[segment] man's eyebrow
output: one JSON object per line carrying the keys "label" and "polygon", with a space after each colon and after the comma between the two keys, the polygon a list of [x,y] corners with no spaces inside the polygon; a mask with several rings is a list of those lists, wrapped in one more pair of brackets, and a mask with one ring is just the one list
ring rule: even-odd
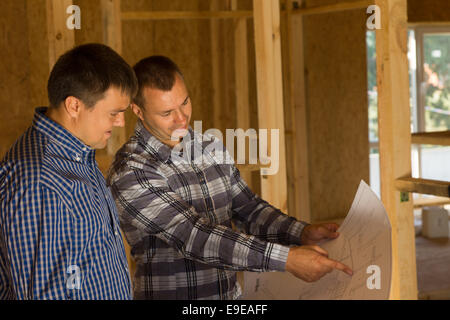
{"label": "man's eyebrow", "polygon": [[131,104],[128,105],[124,108],[117,108],[113,110],[116,112],[125,112]]}
{"label": "man's eyebrow", "polygon": [[[170,112],[176,109],[177,108],[172,108],[168,109],[161,111],[161,113],[165,113]],[[187,96],[181,105],[185,105],[189,99],[189,96]]]}

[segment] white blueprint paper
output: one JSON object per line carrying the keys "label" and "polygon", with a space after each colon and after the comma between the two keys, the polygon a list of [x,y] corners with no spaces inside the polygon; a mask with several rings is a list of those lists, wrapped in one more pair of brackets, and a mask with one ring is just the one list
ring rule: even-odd
{"label": "white blueprint paper", "polygon": [[334,270],[315,283],[306,283],[287,272],[270,272],[262,273],[244,272],[244,299],[302,299],[389,299],[391,276],[391,226],[386,212],[382,203],[377,196],[364,181],[361,181],[352,205],[345,219],[338,230],[340,234],[338,238],[323,243],[319,245],[328,252],[330,258],[341,262],[349,266],[353,271],[352,277],[339,270]]}

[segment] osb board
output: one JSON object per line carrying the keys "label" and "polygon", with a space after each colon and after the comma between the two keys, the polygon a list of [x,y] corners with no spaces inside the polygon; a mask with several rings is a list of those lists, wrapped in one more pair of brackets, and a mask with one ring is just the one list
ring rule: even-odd
{"label": "osb board", "polygon": [[50,72],[49,65],[49,45],[47,39],[46,0],[37,0],[35,1],[26,1],[27,11],[28,37],[28,48],[29,56],[28,60],[29,68],[29,103],[34,113],[34,106],[44,106],[48,105],[47,88],[47,83]]}
{"label": "osb board", "polygon": [[306,94],[309,156],[310,188],[310,200],[312,220],[327,220],[344,217],[349,209],[360,180],[369,181],[368,115],[365,34],[365,22],[367,18],[364,10],[352,10],[344,12],[307,16],[304,21],[305,42]]}
{"label": "osb board", "polygon": [[450,1],[446,0],[408,0],[407,6],[408,22],[431,22],[450,21],[450,16],[449,14],[450,10]]}
{"label": "osb board", "polygon": [[0,103],[3,107],[1,115],[3,119],[0,123],[0,157],[3,157],[6,152],[17,139],[31,124],[35,107],[39,105],[47,104],[46,93],[46,82],[48,75],[48,48],[40,43],[46,36],[45,1],[41,0],[32,2],[26,1],[7,0],[2,2],[0,20],[0,45],[1,49],[0,70]]}
{"label": "osb board", "polygon": [[81,29],[75,29],[75,44],[78,45],[94,42],[101,43],[103,42],[103,33],[101,4],[101,0],[73,0],[73,4],[80,6],[81,18]]}

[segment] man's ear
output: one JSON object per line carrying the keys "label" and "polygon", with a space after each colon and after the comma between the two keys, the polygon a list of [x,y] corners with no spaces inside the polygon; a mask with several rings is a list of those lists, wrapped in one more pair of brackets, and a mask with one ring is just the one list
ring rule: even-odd
{"label": "man's ear", "polygon": [[143,113],[140,107],[137,105],[133,103],[131,103],[131,107],[132,111],[136,114],[137,117],[143,121],[144,121]]}
{"label": "man's ear", "polygon": [[64,108],[71,118],[78,118],[81,108],[81,100],[80,100],[77,98],[72,96],[68,96],[64,101]]}

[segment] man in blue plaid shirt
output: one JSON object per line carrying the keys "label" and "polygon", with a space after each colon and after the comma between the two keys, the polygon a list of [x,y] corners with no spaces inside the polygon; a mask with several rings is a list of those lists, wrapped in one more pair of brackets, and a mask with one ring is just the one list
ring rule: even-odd
{"label": "man in blue plaid shirt", "polygon": [[170,59],[160,56],[153,56],[140,61],[134,68],[140,88],[131,108],[139,118],[134,134],[118,152],[108,177],[108,182],[118,207],[121,224],[137,266],[134,281],[136,299],[236,299],[241,296],[241,290],[236,280],[236,271],[288,271],[305,281],[314,281],[335,268],[351,274],[351,270],[339,262],[327,258],[327,252],[314,244],[324,239],[337,237],[337,224],[308,225],[284,214],[252,192],[241,178],[224,146],[211,135],[195,133],[189,125],[192,107],[182,74],[179,69]]}
{"label": "man in blue plaid shirt", "polygon": [[52,69],[48,82],[49,108],[43,107],[36,109],[32,125],[15,143],[0,163],[0,299],[130,299],[132,291],[127,262],[114,201],[95,160],[95,149],[105,148],[114,126],[124,126],[124,113],[137,89],[137,80],[131,67],[116,53],[108,47],[100,44],[88,44],[74,48],[60,57]]}

